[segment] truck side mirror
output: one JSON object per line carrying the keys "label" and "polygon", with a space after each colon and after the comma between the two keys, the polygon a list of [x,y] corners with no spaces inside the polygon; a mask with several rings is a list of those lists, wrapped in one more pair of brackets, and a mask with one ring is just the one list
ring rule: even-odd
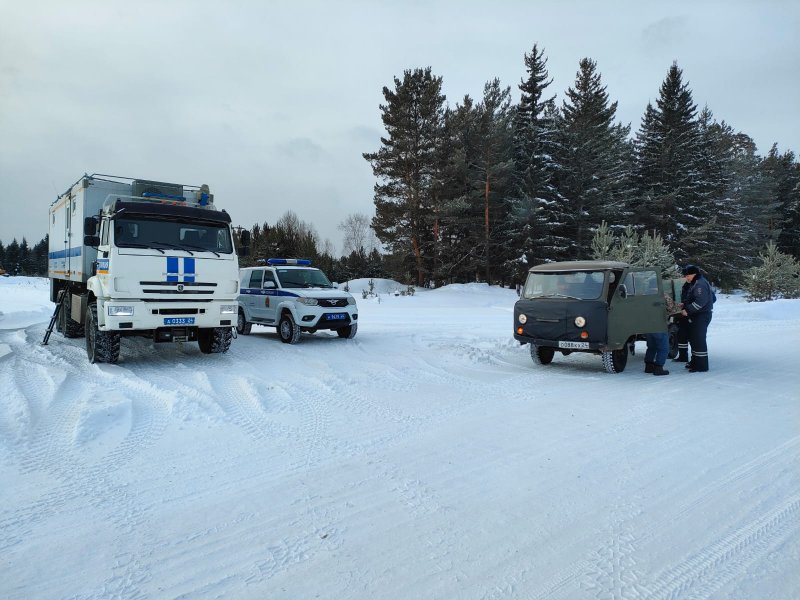
{"label": "truck side mirror", "polygon": [[100,244],[100,240],[99,236],[95,235],[85,235],[83,243],[86,246],[94,248],[98,248]]}
{"label": "truck side mirror", "polygon": [[85,217],[83,227],[85,236],[94,236],[97,232],[99,222],[96,216]]}
{"label": "truck side mirror", "polygon": [[624,299],[626,298],[628,294],[626,286],[624,284],[620,284],[619,287],[618,292],[621,298]]}

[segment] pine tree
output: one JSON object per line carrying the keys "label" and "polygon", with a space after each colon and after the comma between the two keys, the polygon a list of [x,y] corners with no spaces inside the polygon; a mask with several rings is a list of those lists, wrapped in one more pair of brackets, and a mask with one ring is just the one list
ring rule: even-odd
{"label": "pine tree", "polygon": [[775,242],[771,239],[767,244],[765,250],[758,254],[763,264],[750,268],[745,274],[745,286],[748,301],[764,301],[782,298],[800,298],[800,263],[794,257],[780,252]]}
{"label": "pine tree", "polygon": [[553,226],[559,224],[558,216],[550,212],[557,194],[553,184],[555,144],[555,96],[546,97],[545,92],[552,82],[547,71],[544,52],[535,43],[531,53],[523,55],[528,78],[520,82],[521,98],[515,112],[513,148],[514,152],[513,189],[511,200],[511,217],[509,229],[510,242],[517,254],[510,261],[515,268],[520,279],[530,266],[548,259],[552,260],[564,252],[566,241],[558,237]]}
{"label": "pine tree", "polygon": [[6,251],[4,246],[1,240],[0,241],[0,269],[5,270],[6,270]]}
{"label": "pine tree", "polygon": [[435,250],[434,215],[437,203],[435,192],[436,181],[440,178],[440,163],[437,146],[441,133],[445,96],[441,93],[442,79],[433,75],[430,67],[424,69],[406,70],[402,81],[395,77],[395,89],[382,88],[386,104],[380,105],[382,120],[387,132],[387,138],[381,138],[382,147],[376,152],[362,154],[372,167],[374,175],[381,180],[374,186],[374,201],[376,209],[373,225],[379,240],[387,244],[391,251],[411,257],[418,285],[422,285],[430,273]]}
{"label": "pine tree", "polygon": [[557,160],[559,167],[556,178],[559,195],[554,203],[561,206],[555,227],[560,233],[560,238],[569,244],[568,258],[578,259],[589,255],[593,232],[592,225],[604,220],[619,224],[625,216],[631,193],[629,182],[632,163],[631,148],[627,140],[629,127],[615,124],[617,102],[609,103],[608,95],[593,60],[584,57],[580,62],[575,85],[567,90],[557,123],[558,129]]}
{"label": "pine tree", "polygon": [[6,262],[5,269],[11,275],[22,275],[22,266],[20,263],[20,246],[15,237],[5,250],[5,258]]}
{"label": "pine tree", "polygon": [[760,170],[769,182],[774,194],[774,199],[771,205],[773,214],[766,215],[769,238],[777,240],[778,250],[787,253],[797,255],[800,238],[800,223],[796,212],[800,179],[800,167],[795,160],[795,154],[789,150],[780,155],[777,144],[773,144],[768,154],[761,163]]}

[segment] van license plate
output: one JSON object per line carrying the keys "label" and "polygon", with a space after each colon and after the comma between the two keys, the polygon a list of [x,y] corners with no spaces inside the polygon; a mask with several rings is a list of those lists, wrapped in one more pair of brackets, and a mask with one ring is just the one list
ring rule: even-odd
{"label": "van license plate", "polygon": [[558,348],[575,349],[589,349],[589,342],[580,342],[562,341],[558,341]]}
{"label": "van license plate", "polygon": [[194,317],[182,317],[180,318],[164,318],[164,325],[192,325],[196,322]]}
{"label": "van license plate", "polygon": [[330,313],[332,314],[327,314],[327,320],[345,320],[347,316],[345,313]]}

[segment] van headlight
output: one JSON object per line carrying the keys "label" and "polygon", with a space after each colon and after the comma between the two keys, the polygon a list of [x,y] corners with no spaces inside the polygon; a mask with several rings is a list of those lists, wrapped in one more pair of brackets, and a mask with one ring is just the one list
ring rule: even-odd
{"label": "van headlight", "polygon": [[579,316],[575,318],[574,323],[577,327],[582,327],[586,324],[586,320],[583,316]]}
{"label": "van headlight", "polygon": [[223,314],[236,314],[238,311],[238,305],[234,304],[230,304],[232,305],[221,305],[220,308],[220,313]]}
{"label": "van headlight", "polygon": [[308,306],[317,306],[319,303],[317,299],[313,298],[298,297],[294,299],[298,303]]}
{"label": "van headlight", "polygon": [[109,316],[134,316],[134,306],[116,305],[108,305],[107,311]]}
{"label": "van headlight", "polygon": [[527,317],[525,314],[521,313],[520,315],[519,313],[518,319],[519,323],[524,324],[527,322]]}

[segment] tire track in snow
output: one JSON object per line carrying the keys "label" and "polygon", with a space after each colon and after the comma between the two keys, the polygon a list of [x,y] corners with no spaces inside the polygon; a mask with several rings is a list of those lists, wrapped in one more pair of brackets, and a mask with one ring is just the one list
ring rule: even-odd
{"label": "tire track in snow", "polygon": [[[667,529],[675,522],[691,513],[698,507],[709,502],[729,488],[762,470],[767,465],[793,453],[800,444],[799,435],[758,456],[695,492],[694,499],[678,508],[676,512],[670,513],[642,528],[637,528],[636,540],[628,540],[629,545],[637,541],[639,546],[658,537],[663,530]],[[597,557],[602,556],[605,550],[601,547],[594,550],[589,557],[573,563],[556,575],[534,598],[538,600],[550,600],[574,597],[576,583],[580,580],[584,580],[583,587],[593,590],[596,594],[611,594],[606,584],[598,578],[598,574],[608,572],[610,567],[597,567],[608,563],[602,560],[598,562]],[[631,597],[652,598],[649,584],[637,574],[637,583],[630,591]],[[613,581],[622,581],[626,576],[619,575]],[[609,595],[604,597],[616,598],[620,596]]]}
{"label": "tire track in snow", "polygon": [[800,525],[800,495],[794,495],[765,513],[757,516],[744,525],[738,527],[732,532],[720,538],[661,575],[648,588],[648,598],[665,599],[688,598],[699,599],[710,598],[726,584],[745,575],[749,566],[776,545],[796,535]]}

